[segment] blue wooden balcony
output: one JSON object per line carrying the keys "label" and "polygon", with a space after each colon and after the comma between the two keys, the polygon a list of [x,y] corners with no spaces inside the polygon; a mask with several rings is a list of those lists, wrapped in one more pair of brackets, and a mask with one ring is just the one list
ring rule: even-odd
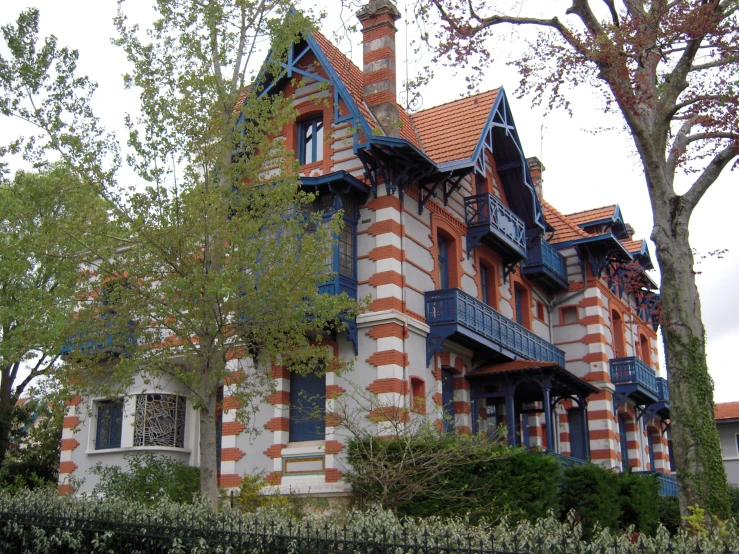
{"label": "blue wooden balcony", "polygon": [[323,294],[338,295],[345,292],[350,298],[357,299],[357,280],[340,274],[335,274],[334,278],[322,284],[319,287],[319,292]]}
{"label": "blue wooden balcony", "polygon": [[658,390],[657,379],[655,371],[649,367],[637,357],[631,356],[632,357],[615,358],[610,360],[610,365],[611,381],[616,387],[617,391],[627,395],[636,394],[645,397],[653,402],[658,402]]}
{"label": "blue wooden balcony", "polygon": [[667,379],[660,377],[656,378],[657,386],[657,391],[658,401],[663,402],[669,405],[670,398]]}
{"label": "blue wooden balcony", "polygon": [[91,338],[87,332],[67,340],[61,349],[61,355],[65,357],[75,356],[102,358],[107,358],[127,353],[136,343],[135,337],[131,334],[121,332],[114,334],[107,334],[97,339]]}
{"label": "blue wooden balcony", "polygon": [[508,261],[519,261],[527,256],[525,229],[525,225],[523,221],[491,193],[485,193],[465,198],[465,218],[468,229],[467,242],[468,252],[483,241],[489,244],[492,248],[501,252]]}
{"label": "blue wooden balcony", "polygon": [[565,258],[560,252],[540,236],[528,244],[526,261],[522,264],[522,273],[527,277],[538,281],[551,289],[566,289],[568,286],[566,262]]}
{"label": "blue wooden balcony", "polygon": [[440,351],[444,340],[453,335],[475,346],[483,346],[495,351],[500,352],[512,359],[521,358],[533,360],[557,362],[563,369],[565,365],[564,352],[522,326],[507,318],[491,307],[458,289],[446,289],[425,292],[425,313],[426,321],[432,328],[427,340],[427,365],[435,352]]}
{"label": "blue wooden balcony", "polygon": [[659,493],[662,496],[673,497],[677,497],[679,493],[678,488],[677,476],[674,474],[668,474],[652,471],[634,471],[635,474],[648,475],[656,475],[661,485]]}

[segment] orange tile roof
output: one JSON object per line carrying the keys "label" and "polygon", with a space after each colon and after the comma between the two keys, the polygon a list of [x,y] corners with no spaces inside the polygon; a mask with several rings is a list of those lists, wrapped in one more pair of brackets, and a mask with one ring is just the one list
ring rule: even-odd
{"label": "orange tile roof", "polygon": [[588,223],[612,218],[616,210],[616,205],[612,205],[603,207],[567,214],[568,219],[576,225],[583,225]]}
{"label": "orange tile roof", "polygon": [[411,116],[417,130],[426,153],[431,159],[438,163],[467,159],[471,158],[478,143],[485,124],[497,96],[498,89],[489,91],[417,112]]}
{"label": "orange tile roof", "polygon": [[715,419],[718,420],[739,419],[739,402],[729,402],[727,403],[720,403],[715,405]]}
{"label": "orange tile roof", "polygon": [[[344,54],[323,35],[314,31],[313,36],[346,87],[365,119],[373,130],[379,129],[379,125],[371,111],[364,101],[363,96],[363,75],[361,70]],[[400,123],[399,135],[421,150],[422,148],[410,116],[396,101]]]}
{"label": "orange tile roof", "polygon": [[549,239],[549,243],[553,244],[565,242],[582,238],[586,238],[590,236],[570,220],[569,216],[565,216],[546,201],[542,199],[541,202],[546,221],[555,228],[555,234]]}
{"label": "orange tile roof", "polygon": [[516,360],[513,361],[482,367],[471,372],[470,375],[484,375],[509,372],[543,368],[548,367],[559,367],[556,362],[529,360]]}
{"label": "orange tile roof", "polygon": [[629,253],[638,252],[642,249],[643,240],[621,240],[620,242]]}

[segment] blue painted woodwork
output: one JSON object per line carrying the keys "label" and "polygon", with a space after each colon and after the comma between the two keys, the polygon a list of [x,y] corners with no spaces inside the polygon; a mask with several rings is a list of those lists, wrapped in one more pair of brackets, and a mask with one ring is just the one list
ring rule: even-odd
{"label": "blue painted woodwork", "polygon": [[448,242],[440,235],[437,236],[438,256],[438,269],[439,289],[445,289],[449,287],[449,267]]}
{"label": "blue painted woodwork", "polygon": [[635,471],[631,473],[646,475],[656,475],[661,485],[659,493],[661,496],[674,497],[678,497],[678,487],[677,476],[673,474],[666,474],[654,471]]}
{"label": "blue painted woodwork", "polygon": [[444,432],[450,432],[454,430],[455,425],[454,416],[455,418],[454,403],[454,389],[453,382],[454,376],[451,370],[442,369],[442,401],[443,423],[443,428]]}
{"label": "blue painted woodwork", "polygon": [[323,119],[321,115],[317,117],[312,117],[302,120],[298,124],[298,157],[301,165],[307,164],[323,160]]}
{"label": "blue painted woodwork", "polygon": [[567,456],[562,454],[551,451],[548,451],[547,454],[554,457],[559,460],[562,465],[566,467],[577,466],[582,466],[588,463],[585,459],[577,458],[571,456]]}
{"label": "blue painted woodwork", "polygon": [[136,345],[135,337],[131,334],[121,332],[113,334],[106,334],[102,340],[97,340],[90,338],[85,339],[85,335],[90,335],[87,333],[83,333],[74,337],[69,338],[61,348],[61,356],[68,356],[75,354],[86,356],[104,357],[118,355],[127,353],[128,345]]}
{"label": "blue painted woodwork", "polygon": [[102,401],[98,403],[96,439],[95,446],[96,450],[108,449],[121,447],[123,404],[123,400],[117,400],[113,401]]}
{"label": "blue painted woodwork", "polygon": [[648,448],[648,452],[650,464],[650,468],[656,468],[655,462],[654,451],[654,443],[653,436],[650,431],[647,435]]}
{"label": "blue painted woodwork", "polygon": [[669,403],[670,397],[668,386],[667,379],[660,377],[656,377],[657,391],[657,398],[659,402]]}
{"label": "blue painted woodwork", "polygon": [[325,376],[312,373],[304,375],[292,371],[290,379],[290,401],[289,438],[290,442],[325,440],[325,405],[326,401],[325,388]]}
{"label": "blue painted woodwork", "polygon": [[[612,383],[617,386],[617,393],[620,385],[630,386],[629,393],[640,392],[646,395],[654,401],[658,400],[657,378],[654,370],[646,365],[643,361],[636,357],[632,356],[631,357],[615,358],[610,360],[610,370]],[[628,389],[622,388],[625,392]]]}
{"label": "blue painted woodwork", "polygon": [[527,257],[525,225],[523,221],[491,193],[484,193],[465,198],[465,218],[468,229],[467,242],[468,253],[484,239],[489,239],[495,246],[502,247],[516,262]]}
{"label": "blue painted woodwork", "polygon": [[[319,287],[319,292],[324,294],[337,295],[345,293],[350,297],[356,300],[357,298],[357,280],[337,273],[332,279],[323,283]],[[333,271],[337,271],[335,267]]]}
{"label": "blue painted woodwork", "polygon": [[585,426],[582,409],[573,409],[568,411],[568,421],[570,440],[570,451],[573,458],[580,460],[584,460],[588,457],[586,456],[585,437]]}
{"label": "blue painted woodwork", "polygon": [[625,420],[623,416],[619,414],[618,417],[618,427],[620,438],[621,462],[622,466],[622,470],[625,471],[629,468],[629,454],[627,436],[626,424]]}
{"label": "blue painted woodwork", "polygon": [[568,286],[566,260],[564,256],[554,247],[541,237],[538,237],[528,244],[526,261],[521,264],[523,275],[531,279],[537,280],[542,284],[552,289],[566,289]]}
{"label": "blue painted woodwork", "polygon": [[427,339],[427,365],[434,354],[439,351],[444,340],[452,335],[457,334],[477,344],[502,353],[513,359],[520,358],[558,363],[561,367],[565,366],[564,352],[527,329],[504,316],[491,307],[458,289],[447,289],[425,292],[425,312],[426,322],[432,327]]}

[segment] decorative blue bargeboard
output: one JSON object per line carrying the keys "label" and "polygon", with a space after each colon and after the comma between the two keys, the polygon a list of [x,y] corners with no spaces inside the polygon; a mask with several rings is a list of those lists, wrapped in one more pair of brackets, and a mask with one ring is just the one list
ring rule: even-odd
{"label": "decorative blue bargeboard", "polygon": [[558,363],[563,368],[565,364],[564,352],[522,326],[507,318],[491,307],[458,289],[445,289],[425,292],[425,315],[427,323],[432,327],[427,340],[427,365],[436,352],[440,351],[443,341],[454,333],[458,333],[488,348],[503,353],[513,359],[520,358]]}

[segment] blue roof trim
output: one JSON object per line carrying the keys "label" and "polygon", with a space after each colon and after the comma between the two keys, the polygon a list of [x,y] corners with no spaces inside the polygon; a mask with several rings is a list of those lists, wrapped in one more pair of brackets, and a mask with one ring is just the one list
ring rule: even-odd
{"label": "blue roof trim", "polygon": [[559,249],[586,244],[601,242],[604,242],[610,240],[614,241],[623,252],[631,259],[633,259],[632,254],[628,252],[623,245],[614,234],[609,232],[604,234],[558,243],[552,244],[555,248]]}
{"label": "blue roof trim", "polygon": [[331,183],[338,181],[344,181],[354,187],[365,193],[369,192],[370,188],[369,186],[344,170],[341,170],[324,175],[315,177],[300,177],[301,184],[305,186],[318,186]]}
{"label": "blue roof trim", "polygon": [[357,148],[365,148],[374,144],[376,145],[396,147],[404,147],[409,148],[422,158],[429,164],[441,171],[441,166],[437,164],[413,144],[407,140],[402,138],[375,135],[371,135],[367,142],[359,144]]}

